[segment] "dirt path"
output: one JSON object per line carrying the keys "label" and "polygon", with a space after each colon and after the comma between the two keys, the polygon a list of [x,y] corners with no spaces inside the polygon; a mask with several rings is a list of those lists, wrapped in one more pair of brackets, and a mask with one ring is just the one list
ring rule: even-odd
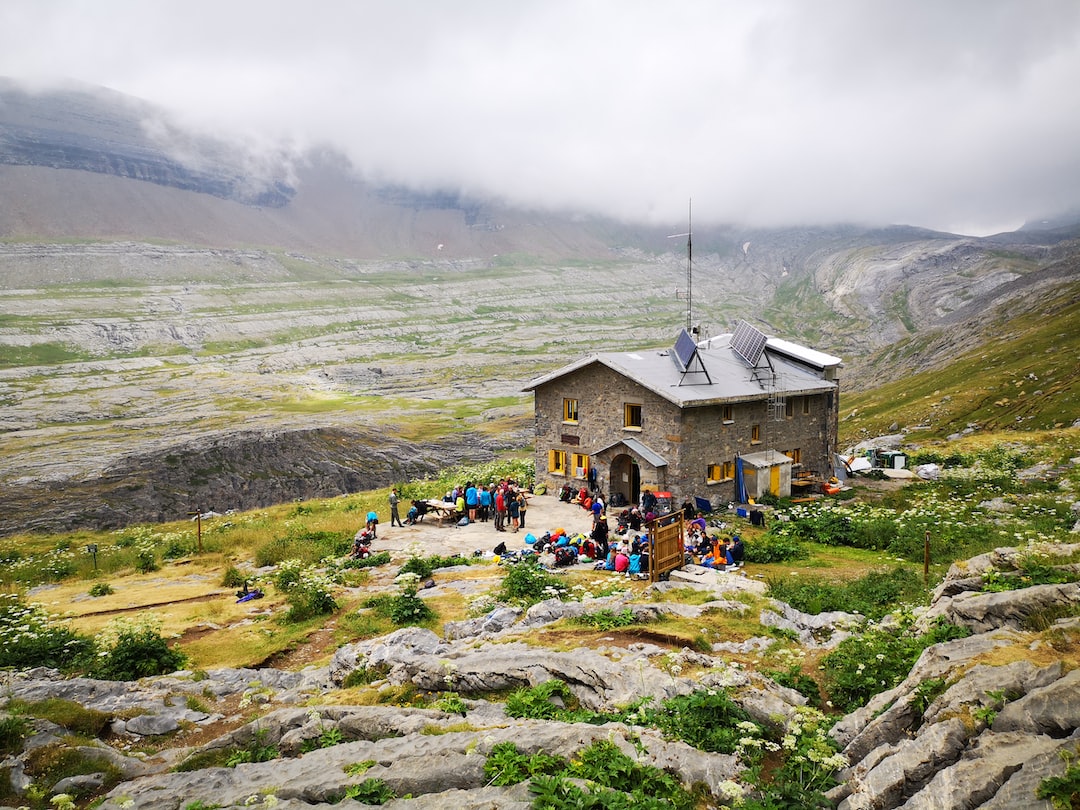
{"label": "dirt path", "polygon": [[[440,527],[430,515],[414,526],[389,527],[388,508],[380,510],[380,522],[372,549],[376,552],[387,551],[394,557],[407,556],[413,548],[422,556],[433,555],[451,556],[457,554],[470,557],[475,550],[490,551],[501,541],[512,551],[528,548],[525,539],[527,532],[539,537],[558,528],[564,528],[570,533],[591,531],[592,520],[589,514],[579,506],[562,502],[552,495],[537,495],[529,497],[529,508],[526,514],[526,527],[515,534],[510,530],[496,533],[492,522],[479,522],[462,527],[450,525]],[[613,529],[615,521],[612,517],[609,521]]]}

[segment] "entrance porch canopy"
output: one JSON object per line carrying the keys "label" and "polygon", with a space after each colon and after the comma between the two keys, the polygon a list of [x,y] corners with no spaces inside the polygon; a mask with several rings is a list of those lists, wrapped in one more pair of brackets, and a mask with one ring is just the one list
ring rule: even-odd
{"label": "entrance porch canopy", "polygon": [[597,456],[622,445],[648,463],[656,468],[666,467],[668,463],[664,457],[649,448],[637,439],[631,438],[623,438],[616,442],[598,450],[591,454]]}

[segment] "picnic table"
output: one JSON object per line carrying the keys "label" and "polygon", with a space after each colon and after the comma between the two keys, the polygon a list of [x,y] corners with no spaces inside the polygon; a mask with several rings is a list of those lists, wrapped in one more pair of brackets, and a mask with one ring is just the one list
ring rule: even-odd
{"label": "picnic table", "polygon": [[435,515],[437,521],[440,526],[444,525],[447,520],[457,521],[460,517],[455,505],[452,503],[435,499],[430,499],[424,502],[427,506],[429,512]]}

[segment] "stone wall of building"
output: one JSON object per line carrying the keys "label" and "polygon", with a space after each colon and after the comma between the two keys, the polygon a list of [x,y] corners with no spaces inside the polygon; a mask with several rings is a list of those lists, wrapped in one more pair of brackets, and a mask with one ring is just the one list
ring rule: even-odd
{"label": "stone wall of building", "polygon": [[[674,443],[665,437],[674,436],[677,441],[680,424],[678,408],[668,401],[599,363],[594,363],[539,387],[534,392],[536,420],[536,480],[556,489],[566,481],[578,482],[571,469],[566,476],[551,475],[548,471],[549,451],[555,448],[566,452],[569,460],[573,453],[591,454],[624,438],[636,438],[670,462]],[[639,404],[642,409],[642,430],[624,428],[624,407],[626,403]],[[577,399],[579,420],[577,424],[567,424],[562,419],[565,398]],[[642,485],[654,488],[662,483],[642,467]],[[608,481],[610,471],[598,466],[601,477]]]}
{"label": "stone wall of building", "polygon": [[[835,393],[788,397],[783,416],[774,420],[766,400],[682,409],[597,361],[535,388],[537,482],[556,490],[568,481],[578,486],[583,479],[576,476],[572,461],[574,453],[589,455],[605,484],[604,493],[609,493],[611,453],[594,456],[601,449],[628,438],[636,439],[668,462],[661,470],[639,460],[642,488],[670,490],[678,502],[695,496],[704,497],[718,505],[736,499],[733,479],[706,483],[708,466],[734,462],[736,456],[773,449],[787,454],[797,451],[799,464],[793,474],[803,470],[830,475],[832,450],[835,446],[838,398]],[[553,475],[548,471],[550,450],[563,450],[568,457],[566,475]],[[624,408],[627,403],[641,405],[642,425],[640,431],[624,427]],[[563,419],[565,398],[578,400],[578,424],[567,424]]]}
{"label": "stone wall of building", "polygon": [[[726,503],[736,498],[734,480],[706,483],[708,466],[734,462],[736,456],[773,449],[790,455],[797,451],[801,466],[794,468],[794,475],[803,470],[825,473],[829,468],[829,399],[837,399],[826,394],[815,395],[791,397],[791,413],[778,420],[773,419],[766,400],[731,404],[730,420],[725,418],[723,406],[688,409],[683,413],[682,451],[670,474],[671,486],[678,487],[681,497],[697,496],[707,498],[715,504]],[[755,425],[758,429],[758,440],[753,439]]]}

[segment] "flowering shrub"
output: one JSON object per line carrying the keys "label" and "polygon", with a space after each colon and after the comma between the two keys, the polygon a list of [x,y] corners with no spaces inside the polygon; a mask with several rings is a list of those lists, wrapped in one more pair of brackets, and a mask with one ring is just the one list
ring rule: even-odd
{"label": "flowering shrub", "polygon": [[76,669],[94,649],[94,641],[58,624],[38,604],[26,604],[17,594],[0,594],[0,667],[26,668],[38,666],[44,666],[67,670]]}
{"label": "flowering shrub", "polygon": [[[823,808],[832,806],[822,793],[836,784],[835,773],[848,765],[847,759],[839,753],[827,733],[832,723],[816,708],[798,707],[784,729],[779,742],[757,739],[750,728],[740,742],[738,753],[743,761],[753,763],[742,777],[754,786],[753,795],[737,806],[750,810],[772,810],[776,808]],[[781,763],[766,779],[763,774],[762,758],[754,753],[762,750],[772,753]]]}
{"label": "flowering shrub", "polygon": [[136,569],[141,573],[149,573],[159,570],[160,567],[157,561],[155,546],[150,542],[144,542],[137,546],[136,551]]}
{"label": "flowering shrub", "polygon": [[306,566],[298,559],[289,559],[280,564],[274,578],[275,587],[284,595],[289,607],[285,621],[297,622],[304,621],[317,616],[333,613],[339,607],[333,596],[334,580],[324,572],[313,566]]}
{"label": "flowering shrub", "polygon": [[[885,552],[900,558],[916,562],[922,562],[926,533],[931,537],[931,560],[938,563],[949,562],[998,546],[1062,540],[1071,527],[1066,510],[1061,506],[1044,504],[1042,494],[1033,504],[1026,501],[1032,495],[1024,493],[1009,495],[1018,507],[1015,515],[998,514],[988,521],[984,502],[1006,495],[1000,481],[980,478],[981,472],[967,470],[970,478],[946,477],[938,482],[925,482],[912,487],[902,496],[912,502],[898,504],[898,508],[854,502],[819,501],[792,505],[781,513],[783,519],[773,522],[768,534],[828,545],[842,545]],[[1031,485],[1013,485],[1012,489],[1031,489]]]}
{"label": "flowering shrub", "polygon": [[569,589],[560,578],[547,572],[538,562],[526,557],[516,564],[507,567],[501,586],[497,594],[499,600],[507,603],[516,604],[526,608],[550,598],[566,599]]}
{"label": "flowering shrub", "polygon": [[823,658],[821,666],[824,672],[825,686],[835,708],[846,713],[862,706],[874,695],[897,686],[907,676],[918,657],[925,648],[936,643],[969,635],[966,629],[940,621],[930,632],[920,635],[913,630],[911,619],[906,617],[899,628],[872,628],[846,639],[833,651]]}
{"label": "flowering shrub", "polygon": [[416,595],[419,578],[415,573],[402,573],[394,580],[400,592],[393,596],[380,596],[367,601],[365,605],[388,617],[398,626],[417,625],[423,624],[435,618],[436,614],[425,602]]}
{"label": "flowering shrub", "polygon": [[0,561],[0,577],[4,582],[34,585],[49,582],[56,582],[72,574],[76,569],[76,564],[79,553],[69,548],[57,548],[43,553],[24,555],[17,550],[5,550]]}

